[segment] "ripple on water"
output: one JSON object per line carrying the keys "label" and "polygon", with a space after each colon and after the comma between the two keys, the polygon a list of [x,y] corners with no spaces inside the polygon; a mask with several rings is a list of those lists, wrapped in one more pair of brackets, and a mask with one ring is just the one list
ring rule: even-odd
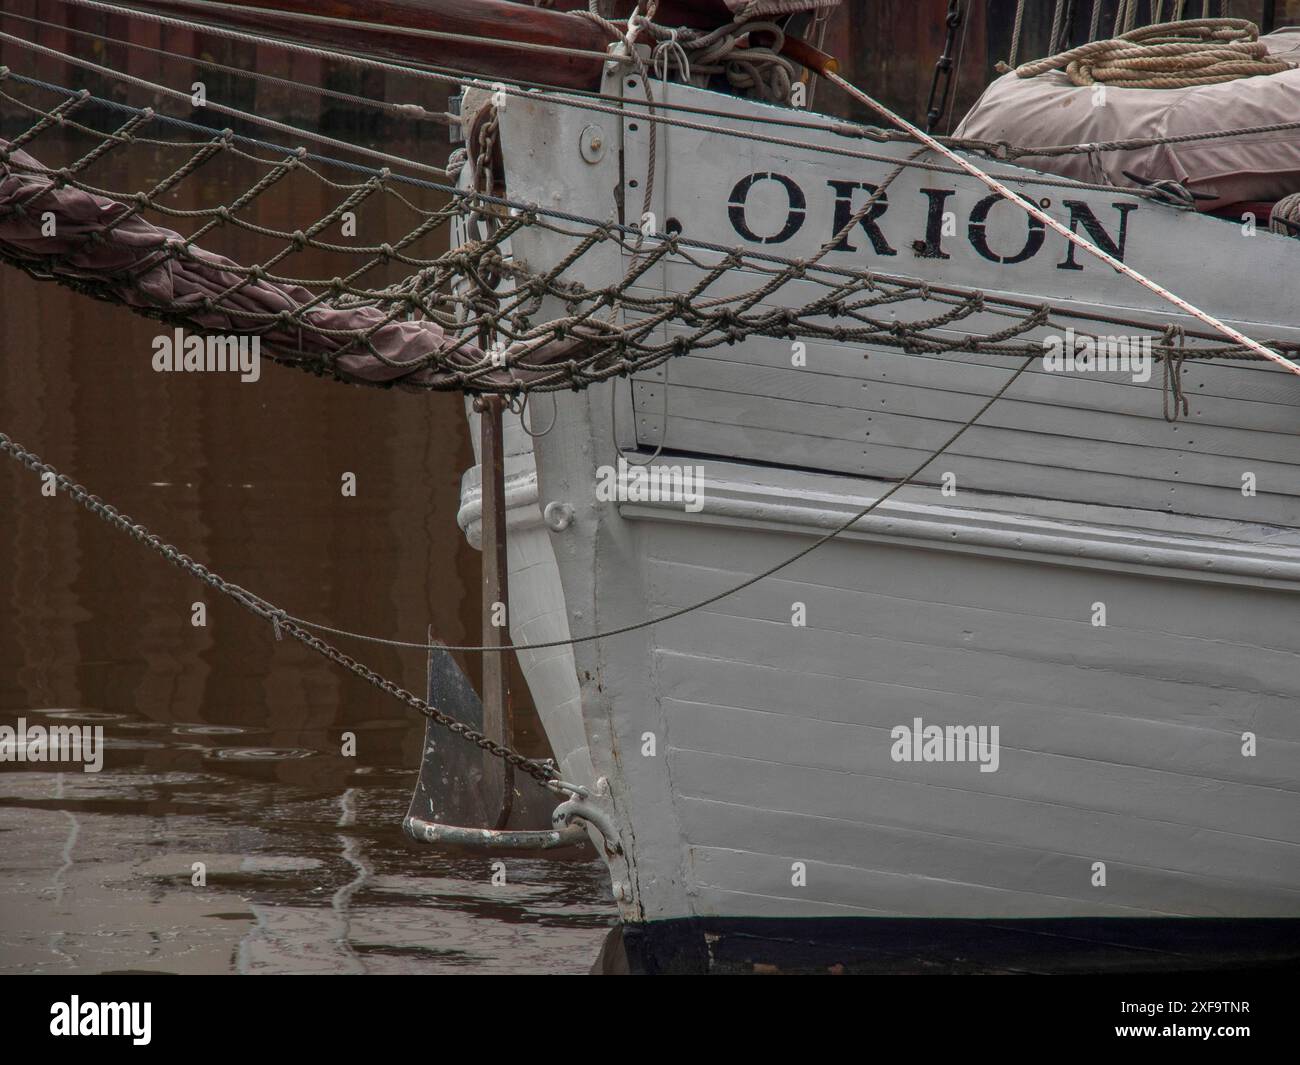
{"label": "ripple on water", "polygon": [[314,757],[318,752],[302,748],[238,747],[207,748],[204,755],[210,759],[224,761],[263,762],[283,761]]}
{"label": "ripple on water", "polygon": [[71,720],[95,722],[100,721],[120,721],[128,719],[128,715],[124,714],[102,711],[79,709],[34,709],[25,712],[31,714],[37,714],[61,720]]}
{"label": "ripple on water", "polygon": [[237,735],[255,731],[260,731],[248,727],[227,725],[189,724],[174,726],[172,732],[177,735]]}

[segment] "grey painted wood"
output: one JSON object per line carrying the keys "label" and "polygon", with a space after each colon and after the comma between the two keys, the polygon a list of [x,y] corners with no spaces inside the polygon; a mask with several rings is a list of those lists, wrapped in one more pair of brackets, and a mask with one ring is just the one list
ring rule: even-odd
{"label": "grey painted wood", "polygon": [[[695,915],[814,916],[1295,915],[1300,912],[1300,631],[1294,621],[1300,582],[1287,566],[1300,559],[1300,470],[1296,470],[1300,383],[1267,366],[1194,364],[1185,368],[1192,416],[1173,426],[1160,417],[1160,385],[1101,375],[1024,374],[1012,394],[904,494],[877,526],[824,547],[774,578],[679,619],[573,647],[581,717],[600,800],[617,826],[625,853],[608,861],[626,920]],[[614,387],[560,396],[557,429],[535,443],[539,507],[558,499],[574,506],[575,522],[530,558],[557,571],[572,635],[607,631],[699,601],[790,555],[915,464],[1004,381],[1009,362],[991,355],[914,356],[883,348],[809,342],[807,369],[792,369],[785,342],[753,338],[733,347],[710,348]],[[1141,203],[1131,214],[1127,260],[1257,335],[1294,339],[1269,280],[1292,273],[1300,245],[1279,239],[1240,240],[1233,226]],[[811,258],[831,216],[828,179],[878,180],[886,165],[670,130],[658,146],[654,209],[702,239],[734,244],[723,205],[737,176],[771,170],[799,174],[809,192],[807,228],[779,251]],[[1183,320],[1097,264],[1063,272],[1059,241],[1024,269],[981,261],[958,239],[942,263],[911,256],[923,186],[956,186],[951,204],[963,220],[985,192],[961,177],[907,172],[889,192],[895,257],[834,253],[831,260],[1091,309],[1116,308],[1156,325]],[[569,149],[591,118],[537,99],[512,100],[501,121],[511,195],[604,218],[639,202],[649,156],[645,128],[620,130],[622,154],[588,166]],[[595,498],[596,470],[617,464],[609,411],[618,403],[641,444],[697,455],[712,483],[731,486],[693,515],[667,504],[620,505]],[[891,729],[919,717],[929,724],[999,727],[999,766],[893,760]],[[514,248],[536,270],[558,261],[571,243],[522,231]],[[618,274],[619,257],[606,247],[570,275],[595,286]],[[646,275],[644,290],[681,290],[696,269],[677,263]],[[999,248],[1024,240],[1023,224],[999,207],[987,231]],[[1078,193],[1112,229],[1122,194]],[[941,530],[951,514],[953,544],[918,532],[926,506]],[[731,270],[712,292],[737,294],[752,286],[753,275]],[[1063,192],[1023,175],[1025,192],[1058,204]],[[774,301],[798,305],[811,286],[793,281]],[[671,88],[669,100],[719,103],[699,90]],[[958,475],[955,498],[931,489],[945,470]],[[1240,495],[1243,469],[1259,476],[1259,496]],[[1211,563],[1152,561],[1162,551]],[[792,604],[805,605],[806,625],[791,626]],[[996,545],[976,534],[985,526],[1006,533]],[[1096,602],[1106,604],[1106,627],[1091,624]],[[806,885],[792,884],[793,863],[805,863]],[[1094,862],[1105,862],[1106,886],[1095,884]]]}
{"label": "grey painted wood", "polygon": [[[931,395],[925,409],[929,414],[897,413],[898,399],[880,388],[863,389],[858,404],[879,398],[875,407],[831,403],[834,385],[815,399],[806,400],[691,386],[673,381],[669,425],[677,418],[729,427],[756,427],[810,438],[810,448],[824,440],[845,441],[934,451],[982,405],[977,397]],[[1081,470],[1135,477],[1143,481],[1189,483],[1224,488],[1240,496],[1241,473],[1252,470],[1269,493],[1300,496],[1300,465],[1213,454],[1188,455],[1187,451],[1103,438],[1034,431],[1022,426],[1003,428],[981,424],[971,427],[948,453],[976,456],[995,456],[1013,462],[1054,467],[1062,471]],[[638,383],[635,388],[646,397],[640,406],[648,413],[661,386]],[[764,460],[781,463],[783,455],[767,455]],[[688,372],[680,374],[691,382],[700,379]]]}
{"label": "grey painted wood", "polygon": [[[916,477],[919,483],[937,485],[945,472],[955,473],[959,490],[994,492],[1265,523],[1294,528],[1300,521],[1300,501],[1295,496],[1273,493],[1267,480],[1261,483],[1256,497],[1243,496],[1239,488],[1212,488],[1179,482],[1162,482],[1103,471],[1072,469],[1061,471],[1052,466],[961,453],[960,443]],[[765,455],[765,461],[798,468],[898,480],[911,473],[941,441],[917,448],[819,437],[773,429],[766,425],[724,424],[669,414],[672,439],[681,452],[700,456],[707,469],[708,456]]]}
{"label": "grey painted wood", "polygon": [[[1072,407],[1049,401],[1060,393],[1037,387],[1040,374],[1025,377],[981,419],[979,425],[1074,438],[1128,443],[1183,454],[1206,454],[1294,464],[1298,460],[1295,439],[1296,409],[1276,403],[1275,423],[1259,414],[1261,404],[1236,401],[1218,404],[1214,412],[1232,424],[1212,424],[1204,417],[1209,401],[1196,394],[1198,416],[1192,421],[1167,422],[1158,399],[1145,390],[1132,398],[1130,385],[1121,381],[1085,403],[1081,396]],[[987,368],[950,363],[940,373],[915,365],[924,358],[876,350],[862,362],[857,375],[793,369],[787,365],[741,364],[731,360],[692,356],[673,362],[671,388],[698,388],[805,403],[830,404],[859,414],[858,428],[866,428],[862,414],[881,412],[895,416],[924,416],[965,421],[1017,365],[1007,360]],[[638,411],[650,417],[658,417],[661,397],[651,392],[660,382],[638,383]],[[1088,379],[1079,384],[1094,387],[1109,383]],[[1284,431],[1263,428],[1268,424],[1279,425]]]}

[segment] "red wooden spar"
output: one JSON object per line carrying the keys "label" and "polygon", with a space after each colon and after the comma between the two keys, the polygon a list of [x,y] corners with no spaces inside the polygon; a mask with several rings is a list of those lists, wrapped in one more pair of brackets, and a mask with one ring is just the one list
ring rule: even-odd
{"label": "red wooden spar", "polygon": [[[200,0],[139,0],[138,6],[154,11],[284,37],[333,49],[401,60],[413,60],[489,77],[502,77],[577,89],[596,89],[600,83],[602,57],[611,41],[606,29],[571,10],[584,5],[574,0],[556,0],[565,10],[554,10],[506,0],[246,0],[238,5]],[[708,28],[727,24],[733,17],[723,0],[666,0],[658,6],[657,20],[672,25]],[[830,59],[796,38],[788,38],[782,52],[814,70]],[[625,14],[635,6],[629,2],[617,13]]]}
{"label": "red wooden spar", "polygon": [[[355,51],[400,60],[414,60],[478,74],[535,81],[566,88],[596,88],[601,76],[601,59],[611,39],[607,31],[590,20],[569,13],[500,0],[247,0],[239,5],[205,3],[200,0],[147,0],[139,5],[155,12],[204,19],[225,27],[248,29],[351,52]],[[410,34],[401,30],[433,31],[446,37]],[[516,44],[543,46],[556,50],[541,50]],[[594,53],[588,58],[572,51]]]}
{"label": "red wooden spar", "polygon": [[[148,0],[138,5],[156,12],[209,21],[227,28],[242,28],[344,51],[433,64],[483,75],[533,80],[565,88],[594,88],[600,80],[601,60],[560,50],[565,49],[604,54],[610,35],[594,22],[571,14],[499,0],[247,0],[240,4],[215,4],[185,0]],[[514,42],[552,47],[555,51],[511,47]],[[404,33],[400,30],[434,31],[447,37]]]}

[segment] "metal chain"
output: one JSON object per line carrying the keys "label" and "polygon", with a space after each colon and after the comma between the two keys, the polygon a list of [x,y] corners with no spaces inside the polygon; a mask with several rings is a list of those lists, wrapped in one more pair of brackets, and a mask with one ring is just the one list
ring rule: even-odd
{"label": "metal chain", "polygon": [[942,51],[936,63],[926,107],[926,132],[932,131],[947,108],[954,63],[953,53],[958,29],[962,26],[963,16],[961,0],[949,0],[946,22],[947,30]]}
{"label": "metal chain", "polygon": [[551,762],[529,758],[449,715],[300,626],[284,611],[258,596],[223,578],[64,475],[1,432],[0,448],[26,468],[49,479],[83,508],[152,550],[186,573],[231,599],[259,618],[271,622],[277,639],[286,633],[317,653],[371,684],[461,738],[526,773],[543,784],[578,796],[584,790],[560,781],[558,771]]}

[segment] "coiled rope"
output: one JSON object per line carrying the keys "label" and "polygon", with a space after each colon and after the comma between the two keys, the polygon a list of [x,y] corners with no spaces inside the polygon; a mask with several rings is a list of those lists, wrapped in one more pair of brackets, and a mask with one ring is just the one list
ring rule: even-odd
{"label": "coiled rope", "polygon": [[1209,18],[1159,24],[1135,29],[1108,40],[1096,41],[1014,68],[1018,77],[1028,78],[1054,70],[1063,70],[1075,85],[1084,86],[1099,83],[1114,87],[1170,89],[1225,82],[1253,76],[1279,73],[1293,68],[1293,64],[1271,57],[1265,44],[1260,43],[1258,26],[1244,19]]}
{"label": "coiled rope", "polygon": [[1274,233],[1292,236],[1300,236],[1300,193],[1293,193],[1278,201],[1274,206],[1270,218],[1270,230]]}

